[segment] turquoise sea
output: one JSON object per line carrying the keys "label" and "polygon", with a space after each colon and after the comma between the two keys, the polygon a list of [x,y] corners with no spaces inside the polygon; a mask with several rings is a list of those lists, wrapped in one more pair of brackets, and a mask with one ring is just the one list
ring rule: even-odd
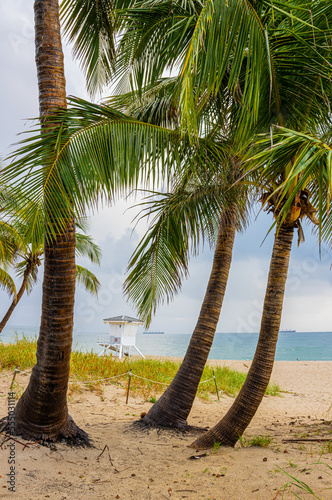
{"label": "turquoise sea", "polygon": [[[332,332],[298,332],[294,333],[280,332],[278,342],[276,356],[276,360],[294,361],[300,360],[332,361]],[[210,354],[210,359],[249,360],[253,357],[258,338],[258,333],[216,333],[213,345]],[[138,333],[136,342],[139,350],[146,355],[184,356],[190,340],[190,334],[146,334]],[[107,331],[105,332],[90,333],[74,332],[73,341],[73,348],[77,350],[88,351],[92,350],[98,353],[102,350],[97,344],[98,337],[107,335]],[[24,333],[28,337],[37,336],[38,328],[26,327],[6,327],[0,335],[0,339],[4,342],[10,342],[14,340],[16,334],[20,336]]]}

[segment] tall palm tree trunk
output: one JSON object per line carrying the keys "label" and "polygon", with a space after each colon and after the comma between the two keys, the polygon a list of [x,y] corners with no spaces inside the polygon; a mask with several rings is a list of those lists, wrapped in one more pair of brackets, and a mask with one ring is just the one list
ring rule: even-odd
{"label": "tall palm tree trunk", "polygon": [[29,277],[31,273],[32,269],[31,265],[28,265],[24,272],[23,280],[21,286],[17,295],[13,300],[6,313],[0,323],[0,334],[7,323],[15,308],[22,297],[26,289]]}
{"label": "tall palm tree trunk", "polygon": [[[79,429],[68,414],[67,401],[67,394],[72,337],[75,284],[75,227],[73,219],[69,217],[65,230],[51,239],[45,239],[45,265],[43,285],[42,311],[40,331],[37,346],[37,363],[33,368],[28,387],[18,402],[15,413],[16,433],[26,438],[56,441],[65,437],[75,443],[88,443],[87,435]],[[34,0],[35,25],[36,62],[38,78],[40,110],[41,117],[47,117],[55,107],[66,108],[66,95],[63,56],[60,31],[58,0]],[[48,213],[52,221],[52,212]]]}
{"label": "tall palm tree trunk", "polygon": [[260,333],[255,355],[243,387],[229,410],[219,423],[196,440],[190,446],[197,449],[203,449],[211,447],[217,442],[222,445],[233,446],[248,426],[255,414],[262,400],[270,379],[273,367],[276,347],[280,325],[285,287],[286,282],[293,236],[294,228],[283,225],[276,236],[273,249],[264,304]]}
{"label": "tall palm tree trunk", "polygon": [[183,427],[187,425],[187,418],[190,412],[205,365],[212,345],[221,310],[229,273],[232,257],[232,253],[238,218],[238,209],[234,207],[222,213],[218,234],[212,269],[200,314],[184,359],[178,371],[170,385],[149,411],[142,421],[146,424],[154,426]]}

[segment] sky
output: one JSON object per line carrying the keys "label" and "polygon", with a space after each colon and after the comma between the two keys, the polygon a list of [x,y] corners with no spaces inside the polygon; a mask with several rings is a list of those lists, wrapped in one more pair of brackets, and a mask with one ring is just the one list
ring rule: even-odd
{"label": "sky", "polygon": [[[78,262],[88,266],[96,274],[102,286],[97,300],[80,287],[76,288],[74,332],[107,333],[107,325],[103,325],[103,318],[124,314],[136,316],[136,312],[123,295],[122,286],[129,258],[143,234],[146,226],[142,224],[135,228],[131,222],[137,211],[130,209],[131,203],[122,200],[111,207],[102,207],[90,217],[90,233],[103,252],[101,267],[93,266],[83,259]],[[11,145],[19,140],[18,134],[29,129],[31,125],[28,119],[38,117],[38,95],[34,53],[33,0],[12,0],[0,3],[0,28],[1,32],[0,59],[1,76],[0,87],[1,132],[0,137],[0,156],[4,159],[12,150]],[[259,328],[273,240],[273,231],[265,238],[273,221],[270,215],[257,209],[251,218],[251,224],[244,234],[237,234],[229,279],[217,332],[258,332]],[[297,248],[295,240],[293,245],[281,324],[282,328],[300,331],[332,331],[332,289],[331,252],[323,247],[320,258],[317,237],[312,234],[311,226],[304,225],[306,242]],[[166,333],[191,333],[197,320],[212,265],[213,251],[207,245],[197,257],[191,259],[189,270],[190,275],[173,302],[159,307],[151,325],[151,330],[160,330]],[[38,327],[40,322],[42,273],[41,269],[38,283],[29,296],[24,296],[8,325]],[[88,99],[84,77],[78,65],[72,58],[71,48],[64,44],[65,68],[68,94]],[[5,292],[1,291],[0,314],[4,314],[10,302]]]}

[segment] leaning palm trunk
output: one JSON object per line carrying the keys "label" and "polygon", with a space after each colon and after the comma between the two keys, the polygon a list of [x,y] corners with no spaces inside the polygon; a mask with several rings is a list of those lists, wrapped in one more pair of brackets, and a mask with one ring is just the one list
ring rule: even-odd
{"label": "leaning palm trunk", "polygon": [[232,256],[232,252],[237,224],[238,214],[238,209],[234,207],[223,213],[221,218],[214,257],[212,270],[198,320],[184,359],[178,371],[171,384],[142,420],[145,424],[154,426],[177,427],[183,427],[187,425],[187,418],[191,410],[200,380],[212,345],[219,318],[227,283]]}
{"label": "leaning palm trunk", "polygon": [[[16,433],[26,438],[56,441],[65,437],[75,443],[88,443],[87,435],[77,427],[68,414],[67,403],[67,394],[72,337],[75,284],[75,227],[73,219],[69,217],[64,231],[45,241],[45,269],[44,273],[41,326],[37,346],[37,363],[33,368],[28,387],[18,402],[15,413]],[[36,62],[37,68],[41,117],[47,117],[55,107],[66,107],[65,81],[59,19],[59,11],[58,0],[34,0],[35,22]],[[50,221],[53,213],[49,211]]]}
{"label": "leaning palm trunk", "polygon": [[285,286],[286,282],[293,236],[294,228],[283,225],[275,238],[270,267],[262,317],[260,334],[254,358],[244,385],[230,409],[218,424],[195,441],[190,446],[197,449],[203,449],[211,447],[217,442],[227,446],[234,446],[253,418],[261,402],[269,382],[272,371],[281,318]]}
{"label": "leaning palm trunk", "polygon": [[22,297],[26,289],[27,285],[32,269],[31,265],[29,263],[24,272],[23,280],[20,288],[18,292],[16,297],[13,300],[3,318],[0,323],[0,334],[7,323],[18,303]]}

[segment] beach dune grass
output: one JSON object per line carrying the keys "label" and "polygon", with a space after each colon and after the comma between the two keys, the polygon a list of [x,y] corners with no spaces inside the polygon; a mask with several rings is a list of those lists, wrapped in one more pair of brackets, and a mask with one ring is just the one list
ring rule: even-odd
{"label": "beach dune grass", "polygon": [[[96,389],[100,390],[101,385],[112,383],[128,386],[128,372],[132,373],[130,390],[147,398],[162,393],[170,383],[180,366],[180,362],[167,360],[132,358],[126,358],[120,361],[110,356],[100,357],[92,351],[87,353],[76,351],[72,352],[70,373],[72,389],[77,390],[84,385],[88,389],[92,390]],[[197,394],[200,398],[208,399],[217,397],[215,383],[213,376],[215,375],[219,393],[234,396],[238,393],[242,386],[246,377],[245,373],[230,368],[225,366],[211,367],[207,365],[204,370]],[[35,357],[37,340],[18,336],[14,343],[6,344],[0,343],[0,370],[15,370],[13,369],[26,370],[32,368],[36,361]],[[276,383],[268,387],[266,393],[272,395],[279,395],[280,389]]]}
{"label": "beach dune grass", "polygon": [[16,336],[15,342],[6,344],[0,343],[0,369],[15,369],[15,367],[21,370],[25,370],[32,367],[36,362],[36,358],[37,340],[33,339],[27,338],[23,335],[23,337]]}

